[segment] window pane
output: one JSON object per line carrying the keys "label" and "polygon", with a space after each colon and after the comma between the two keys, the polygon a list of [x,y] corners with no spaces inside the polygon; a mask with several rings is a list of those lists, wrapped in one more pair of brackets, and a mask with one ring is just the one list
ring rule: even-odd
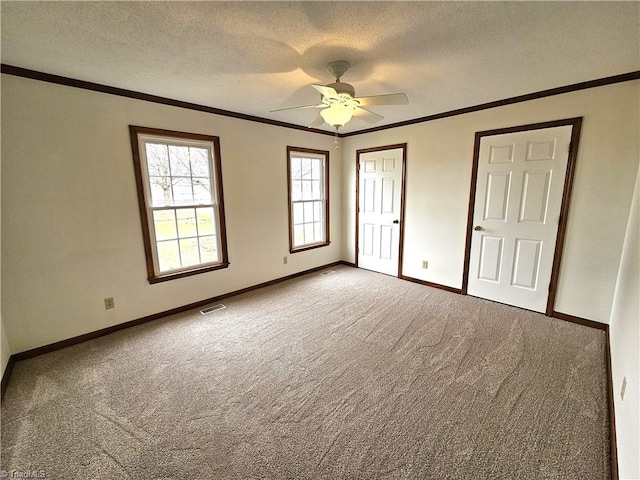
{"label": "window pane", "polygon": [[214,213],[213,208],[209,207],[210,208],[200,208],[196,209],[197,215],[197,222],[199,235],[212,235],[216,233],[214,223]]}
{"label": "window pane", "polygon": [[312,182],[312,190],[313,194],[312,198],[315,199],[319,199],[323,197],[321,189],[321,183],[319,180],[315,180],[313,181]]}
{"label": "window pane", "polygon": [[305,223],[304,226],[304,233],[305,243],[310,243],[314,242],[314,236],[313,223]]}
{"label": "window pane", "polygon": [[315,241],[319,242],[324,240],[324,236],[322,232],[322,223],[320,222],[315,222],[314,225],[314,237]]}
{"label": "window pane", "polygon": [[208,150],[200,148],[193,148],[193,146],[190,150],[191,156],[191,167],[193,176],[206,177],[210,177],[209,164]]}
{"label": "window pane", "polygon": [[169,165],[168,154],[166,145],[150,143],[146,143],[145,146],[148,173],[152,176],[169,176]]}
{"label": "window pane", "polygon": [[170,177],[151,177],[149,178],[151,190],[151,202],[153,207],[168,206],[172,204],[172,197]]}
{"label": "window pane", "polygon": [[301,178],[304,179],[310,179],[311,175],[311,159],[307,158],[302,158],[301,161]]}
{"label": "window pane", "polygon": [[176,212],[179,236],[181,238],[197,236],[195,209],[188,208],[190,209],[178,209]]}
{"label": "window pane", "polygon": [[173,196],[175,205],[188,205],[193,204],[193,194],[191,180],[190,178],[173,178]]}
{"label": "window pane", "polygon": [[323,202],[320,201],[316,201],[313,203],[314,207],[314,220],[319,221],[323,220],[323,211],[322,213],[323,207]]}
{"label": "window pane", "polygon": [[293,180],[300,179],[301,177],[301,159],[298,157],[292,157],[291,160],[291,179]]}
{"label": "window pane", "polygon": [[170,241],[157,242],[158,260],[160,271],[165,271],[180,268],[180,258],[178,248],[178,243],[175,239]]}
{"label": "window pane", "polygon": [[211,186],[208,178],[193,178],[192,180],[194,196],[194,202],[197,204],[212,204]]}
{"label": "window pane", "polygon": [[309,200],[313,198],[311,188],[312,188],[311,181],[308,180],[304,180],[300,183],[302,183],[302,199],[305,200]]}
{"label": "window pane", "polygon": [[295,225],[294,228],[294,233],[293,242],[294,246],[304,245],[304,226],[302,225]]}
{"label": "window pane", "polygon": [[192,238],[188,239],[180,239],[180,250],[182,261],[182,266],[184,267],[196,265],[200,263],[198,243],[198,238]]}
{"label": "window pane", "polygon": [[219,261],[217,246],[217,239],[215,235],[213,236],[199,237],[201,262],[205,263],[210,262],[215,262]]}
{"label": "window pane", "polygon": [[191,176],[190,162],[189,157],[189,147],[183,146],[169,146],[169,157],[172,176]]}
{"label": "window pane", "polygon": [[177,238],[177,234],[175,216],[175,210],[161,210],[159,211],[154,211],[153,214],[156,239],[158,241]]}
{"label": "window pane", "polygon": [[303,205],[305,204],[299,203],[294,203],[293,206],[293,224],[300,224],[304,222],[303,211]]}
{"label": "window pane", "polygon": [[298,180],[293,180],[292,182],[291,193],[292,201],[298,201],[302,199],[302,182]]}
{"label": "window pane", "polygon": [[305,202],[304,205],[304,220],[306,223],[311,222],[314,220],[313,202]]}
{"label": "window pane", "polygon": [[322,161],[315,158],[312,162],[312,178],[315,179],[320,179],[321,177],[321,167]]}

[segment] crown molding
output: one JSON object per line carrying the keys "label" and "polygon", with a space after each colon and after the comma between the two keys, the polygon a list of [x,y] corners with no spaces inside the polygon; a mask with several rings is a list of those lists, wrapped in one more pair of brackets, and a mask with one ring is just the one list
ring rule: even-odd
{"label": "crown molding", "polygon": [[[5,64],[1,64],[1,72],[5,74],[93,91],[130,98],[208,113],[265,124],[331,136],[335,136],[335,132],[327,131],[260,117],[173,99],[110,86],[32,70]],[[523,102],[582,90],[636,80],[640,80],[640,70],[626,73],[568,85],[453,110],[425,116],[410,120],[359,130],[352,132],[338,134],[338,138],[343,138],[427,122]]]}

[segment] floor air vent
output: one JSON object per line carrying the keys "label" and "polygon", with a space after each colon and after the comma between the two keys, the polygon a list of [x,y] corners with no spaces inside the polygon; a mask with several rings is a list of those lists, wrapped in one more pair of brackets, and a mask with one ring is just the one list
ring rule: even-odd
{"label": "floor air vent", "polygon": [[205,308],[200,311],[201,314],[204,315],[218,311],[226,308],[226,306],[222,304],[218,304],[213,306]]}
{"label": "floor air vent", "polygon": [[333,270],[325,270],[320,272],[320,275],[324,276],[333,275],[331,274],[337,273]]}

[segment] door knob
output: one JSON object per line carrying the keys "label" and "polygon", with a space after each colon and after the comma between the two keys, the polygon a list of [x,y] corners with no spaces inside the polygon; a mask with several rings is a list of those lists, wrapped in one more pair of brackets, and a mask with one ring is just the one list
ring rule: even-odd
{"label": "door knob", "polygon": [[475,226],[474,229],[476,231],[482,231],[483,229],[482,227],[478,225],[479,226]]}
{"label": "door knob", "polygon": [[399,220],[397,219],[395,220],[393,220],[393,224],[399,224]]}

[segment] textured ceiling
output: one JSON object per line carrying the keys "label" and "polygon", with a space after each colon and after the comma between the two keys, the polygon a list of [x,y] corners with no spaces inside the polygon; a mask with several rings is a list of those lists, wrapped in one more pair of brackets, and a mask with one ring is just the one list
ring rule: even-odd
{"label": "textured ceiling", "polygon": [[[305,126],[317,116],[312,110],[269,113],[276,108],[314,103],[320,98],[310,83],[332,83],[325,64],[333,60],[347,60],[353,65],[342,79],[354,86],[358,96],[406,92],[410,105],[370,107],[385,118],[379,126],[575,83],[640,70],[640,2],[194,2],[1,2],[2,63]],[[355,131],[371,127],[357,118],[340,131]]]}

